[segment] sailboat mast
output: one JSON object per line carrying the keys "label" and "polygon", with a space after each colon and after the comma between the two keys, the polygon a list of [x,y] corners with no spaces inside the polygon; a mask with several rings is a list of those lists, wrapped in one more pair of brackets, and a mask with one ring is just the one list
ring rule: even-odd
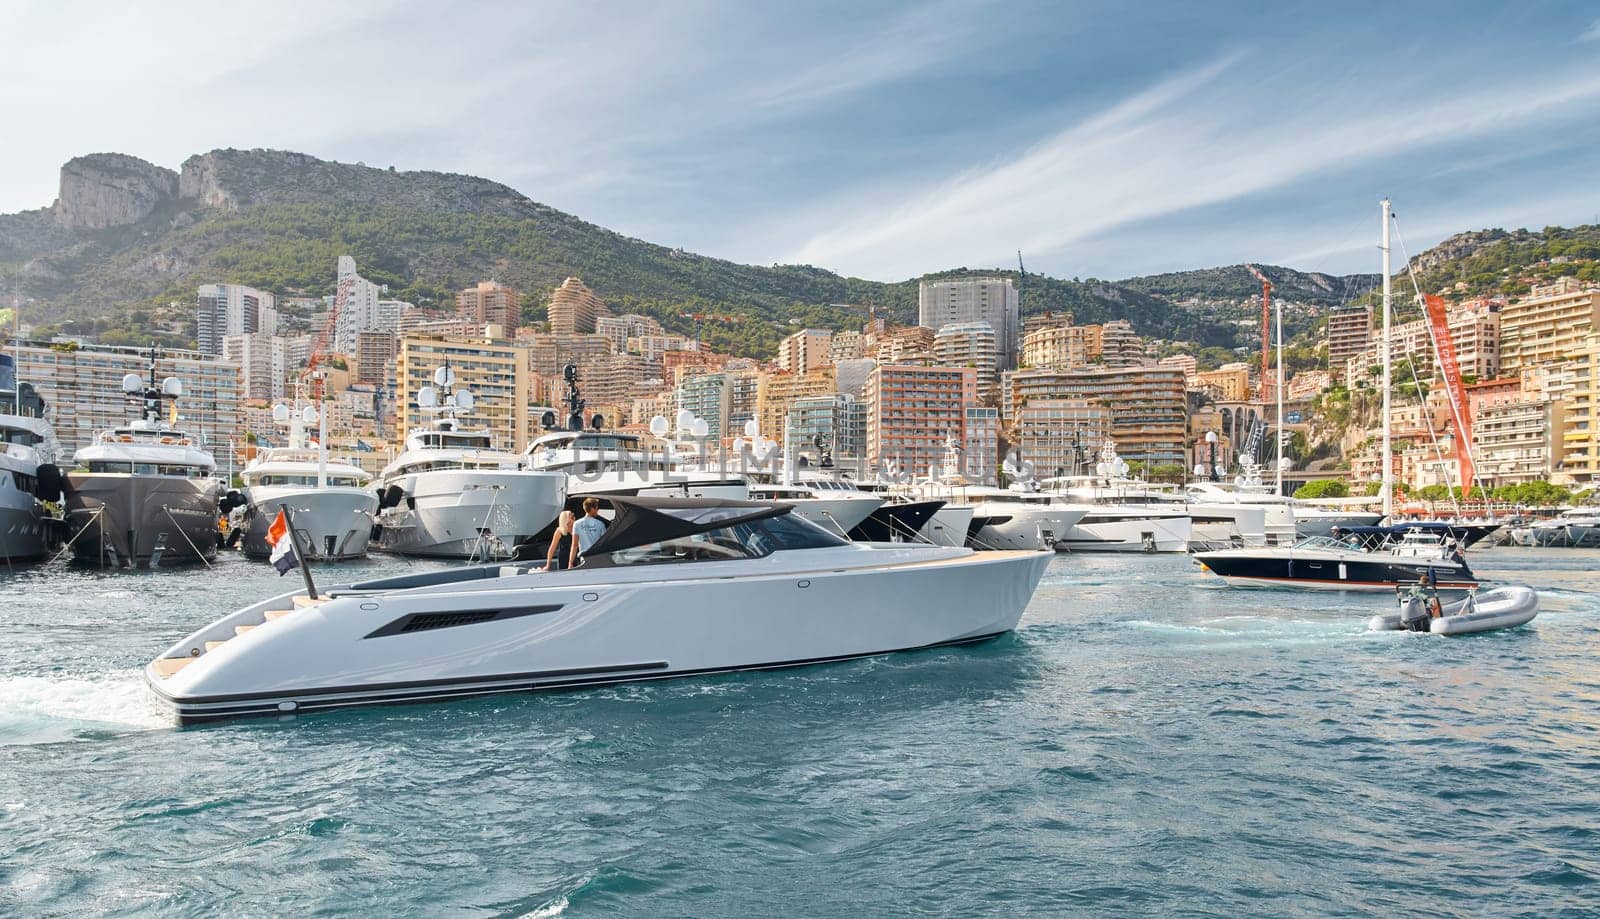
{"label": "sailboat mast", "polygon": [[1381,482],[1382,512],[1386,518],[1393,513],[1393,499],[1391,401],[1392,378],[1391,299],[1392,295],[1390,229],[1391,201],[1385,197],[1381,202],[1382,304],[1382,445],[1381,452],[1382,478]]}
{"label": "sailboat mast", "polygon": [[1276,424],[1277,448],[1275,460],[1275,491],[1278,496],[1283,496],[1284,449],[1287,432],[1285,427],[1284,402],[1284,387],[1285,383],[1282,304],[1281,297],[1275,305],[1277,363],[1276,368]]}

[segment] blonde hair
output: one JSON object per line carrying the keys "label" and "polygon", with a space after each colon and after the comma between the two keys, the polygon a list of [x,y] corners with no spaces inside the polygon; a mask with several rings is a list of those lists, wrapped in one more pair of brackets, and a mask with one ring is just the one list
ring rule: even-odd
{"label": "blonde hair", "polygon": [[576,516],[571,510],[562,510],[558,518],[558,530],[564,533],[570,532],[576,520]]}

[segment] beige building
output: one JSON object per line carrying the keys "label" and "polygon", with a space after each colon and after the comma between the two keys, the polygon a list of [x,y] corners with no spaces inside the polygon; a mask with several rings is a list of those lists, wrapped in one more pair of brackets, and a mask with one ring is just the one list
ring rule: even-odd
{"label": "beige building", "polygon": [[776,362],[779,370],[785,373],[802,374],[829,365],[830,346],[833,332],[823,329],[804,329],[787,337],[780,343]]}
{"label": "beige building", "polygon": [[1585,339],[1594,331],[1600,331],[1600,290],[1588,288],[1576,279],[1567,277],[1546,285],[1535,285],[1529,295],[1506,304],[1501,313],[1501,366],[1508,374],[1536,364],[1561,361],[1585,346]]}
{"label": "beige building", "polygon": [[833,333],[828,352],[828,359],[830,363],[837,363],[841,361],[860,359],[866,356],[866,349],[868,337],[864,332],[852,330],[846,330]]}
{"label": "beige building", "polygon": [[[49,407],[48,416],[62,447],[64,461],[69,461],[72,452],[93,442],[101,431],[125,424],[137,414],[138,407],[127,402],[120,386],[124,376],[131,373],[147,379],[149,363],[148,350],[108,346],[62,346],[28,342],[6,349],[15,356],[18,378],[34,385]],[[158,380],[173,376],[183,383],[183,395],[177,402],[180,427],[193,435],[203,435],[216,455],[220,468],[227,469],[229,440],[243,447],[243,394],[240,370],[236,364],[195,351],[164,349],[156,369]]]}
{"label": "beige building", "polygon": [[356,380],[360,383],[381,386],[390,378],[397,350],[398,339],[392,332],[368,330],[357,333],[355,358],[356,364]]}
{"label": "beige building", "polygon": [[239,367],[244,398],[248,400],[277,401],[293,395],[293,389],[289,385],[289,378],[292,373],[305,365],[310,356],[311,344],[309,337],[303,336],[289,338],[259,332],[236,335],[228,335],[223,337],[223,359]]}
{"label": "beige building", "polygon": [[[1456,305],[1448,312],[1447,323],[1461,375],[1478,379],[1492,379],[1500,374],[1502,363],[1503,339],[1503,304],[1486,300]],[[1413,364],[1424,379],[1437,377],[1437,364],[1431,331],[1425,318],[1392,325],[1391,333],[1391,354],[1395,368],[1407,368]],[[1372,372],[1382,361],[1381,339],[1370,344],[1368,348],[1347,360],[1344,369],[1346,385],[1353,388],[1364,379],[1374,379]]]}
{"label": "beige building", "polygon": [[623,353],[630,350],[629,341],[635,338],[666,335],[665,331],[659,322],[652,317],[638,314],[627,314],[620,316],[601,316],[595,319],[595,333],[609,341],[616,353]]}
{"label": "beige building", "polygon": [[1028,332],[1023,338],[1021,362],[1022,366],[1036,368],[1068,368],[1084,366],[1089,362],[1085,340],[1085,326],[1045,325]]}
{"label": "beige building", "polygon": [[1227,402],[1241,402],[1250,400],[1253,395],[1251,390],[1249,366],[1241,362],[1233,362],[1211,371],[1200,371],[1194,375],[1199,387],[1211,390],[1218,399]]}
{"label": "beige building", "polygon": [[479,282],[476,286],[457,292],[457,312],[460,317],[479,324],[494,324],[502,326],[507,332],[514,332],[521,323],[520,296],[517,291],[492,280]]}
{"label": "beige building", "polygon": [[505,341],[468,342],[409,336],[400,340],[396,361],[396,440],[402,440],[413,427],[426,426],[435,416],[419,409],[416,396],[423,387],[433,385],[435,371],[447,362],[456,375],[455,390],[470,389],[475,397],[473,410],[461,417],[464,428],[487,428],[496,449],[520,452],[533,437],[538,419],[533,417],[529,407],[534,402],[536,377],[531,369],[527,348]]}
{"label": "beige building", "polygon": [[931,363],[935,332],[931,328],[916,326],[893,330],[880,337],[875,360],[881,365],[918,363],[923,364]]}
{"label": "beige building", "polygon": [[781,373],[761,373],[757,381],[756,414],[762,436],[781,442],[786,417],[798,399],[830,394],[836,391],[836,376],[832,366],[825,366],[804,374]]}
{"label": "beige building", "polygon": [[1144,362],[1144,342],[1127,320],[1114,320],[1101,325],[1100,357],[1103,364],[1109,367],[1134,367]]}
{"label": "beige building", "polygon": [[576,365],[582,373],[599,361],[615,353],[609,339],[593,334],[534,334],[520,337],[516,343],[528,349],[531,370],[542,376],[559,378],[566,364],[571,363]]}
{"label": "beige building", "polygon": [[604,303],[576,277],[569,277],[552,294],[548,309],[551,333],[557,335],[591,334],[596,332],[596,322],[599,317],[610,315]]}

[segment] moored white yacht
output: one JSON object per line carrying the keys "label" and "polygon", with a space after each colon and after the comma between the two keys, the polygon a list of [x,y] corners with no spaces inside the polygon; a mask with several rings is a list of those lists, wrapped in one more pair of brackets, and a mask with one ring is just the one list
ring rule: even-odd
{"label": "moored white yacht", "polygon": [[1192,519],[1187,509],[1170,502],[1129,499],[1130,493],[1145,492],[1144,484],[1127,479],[1128,465],[1117,456],[1114,442],[1108,439],[1103,443],[1094,476],[1070,476],[1047,480],[1044,486],[1068,501],[1088,508],[1085,516],[1056,541],[1055,549],[1064,552],[1187,552],[1193,529]]}
{"label": "moored white yacht", "polygon": [[[596,415],[586,430],[584,415],[585,402],[579,393],[577,368],[570,364],[563,370],[567,386],[565,426],[549,411],[544,420],[547,432],[533,441],[522,454],[523,467],[536,471],[565,473],[568,477],[568,494],[706,497],[740,500],[748,498],[748,488],[742,476],[688,468],[671,443],[663,440],[659,447],[645,447],[640,436],[600,430],[601,417]],[[666,419],[656,418],[652,426],[658,438],[666,433]]]}
{"label": "moored white yacht", "polygon": [[1012,484],[1007,488],[969,483],[960,473],[960,451],[953,441],[948,441],[941,473],[912,488],[912,494],[924,499],[942,500],[949,506],[970,506],[973,514],[966,543],[974,548],[1001,550],[1030,550],[1049,549],[1088,513],[1088,507],[1065,504],[1055,495],[1041,491],[1030,474],[1017,470]]}
{"label": "moored white yacht", "polygon": [[161,420],[164,400],[174,405],[183,392],[180,380],[168,377],[157,386],[156,371],[159,349],[151,349],[148,386],[134,373],[123,378],[123,389],[131,401],[141,405],[141,416],[127,424],[101,433],[93,443],[75,451],[76,468],[67,474],[66,508],[73,553],[78,560],[117,567],[158,567],[183,562],[208,561],[217,554],[219,502],[225,486],[215,475],[215,459],[194,436]]}
{"label": "moored white yacht", "polygon": [[52,426],[44,419],[46,405],[31,385],[16,381],[10,355],[0,355],[0,561],[7,563],[37,559],[48,555],[60,526],[60,519],[44,502],[60,502],[63,482],[59,469],[55,464],[59,448]]}
{"label": "moored white yacht", "polygon": [[565,472],[523,470],[518,454],[494,450],[488,430],[463,430],[456,415],[470,413],[474,404],[470,391],[453,391],[455,373],[446,365],[434,373],[438,388],[424,387],[418,394],[419,408],[440,415],[432,423],[406,433],[406,449],[380,472],[376,485],[379,498],[376,537],[379,550],[406,555],[452,558],[504,558],[514,555],[520,542],[530,539],[553,521],[565,503],[567,480]]}
{"label": "moored white yacht", "polygon": [[538,564],[472,566],[374,581],[328,590],[325,596],[286,594],[239,609],[182,639],[145,668],[146,681],[183,724],[248,715],[275,715],[351,706],[422,701],[821,663],[897,651],[978,641],[1014,630],[1052,555],[1041,552],[986,552],[916,543],[850,543],[792,515],[789,505],[688,499],[614,497],[611,526],[575,569],[543,573]]}
{"label": "moored white yacht", "polygon": [[236,512],[245,515],[242,549],[251,558],[268,558],[273,548],[267,534],[280,509],[287,506],[299,553],[313,560],[342,560],[366,556],[379,498],[369,487],[371,475],[350,463],[330,462],[320,436],[315,444],[307,443],[306,424],[320,422],[322,417],[312,405],[298,412],[283,404],[274,406],[274,420],[288,428],[288,446],[261,448],[242,472],[244,506]]}
{"label": "moored white yacht", "polygon": [[[1232,507],[1249,507],[1262,511],[1263,523],[1262,534],[1266,545],[1293,545],[1296,541],[1296,519],[1292,500],[1276,492],[1262,481],[1260,465],[1247,457],[1241,457],[1242,471],[1232,484],[1202,480],[1190,482],[1186,490],[1189,502],[1203,511],[1226,512]],[[1246,544],[1252,544],[1251,534],[1245,534]]]}

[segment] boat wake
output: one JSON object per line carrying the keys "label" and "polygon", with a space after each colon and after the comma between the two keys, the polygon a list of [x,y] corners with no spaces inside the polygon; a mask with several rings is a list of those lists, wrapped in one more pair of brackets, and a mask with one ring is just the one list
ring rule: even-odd
{"label": "boat wake", "polygon": [[1314,644],[1355,640],[1361,637],[1364,622],[1317,619],[1284,619],[1267,616],[1230,615],[1184,622],[1141,619],[1121,621],[1120,627],[1163,633],[1175,638],[1194,640],[1216,648],[1283,644]]}
{"label": "boat wake", "polygon": [[131,732],[172,727],[172,720],[155,703],[144,686],[141,671],[132,669],[80,676],[17,676],[0,678],[0,745],[30,745],[107,736]]}

